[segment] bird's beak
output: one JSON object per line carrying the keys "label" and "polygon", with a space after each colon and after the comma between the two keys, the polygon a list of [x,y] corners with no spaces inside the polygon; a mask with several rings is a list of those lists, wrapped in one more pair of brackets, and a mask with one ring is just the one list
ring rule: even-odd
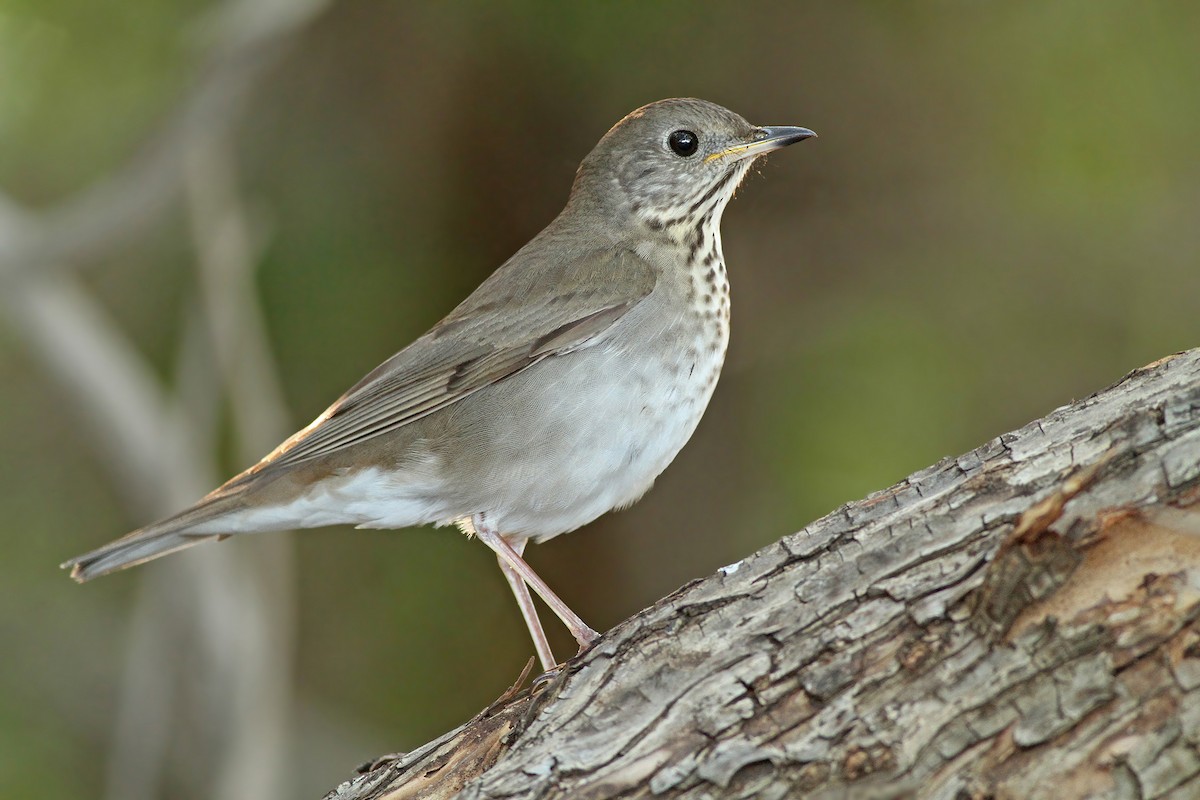
{"label": "bird's beak", "polygon": [[818,135],[811,130],[803,127],[779,126],[765,126],[756,129],[754,139],[749,142],[738,144],[707,156],[706,162],[710,162],[728,157],[731,161],[739,161],[744,159],[757,157],[808,138],[814,138]]}

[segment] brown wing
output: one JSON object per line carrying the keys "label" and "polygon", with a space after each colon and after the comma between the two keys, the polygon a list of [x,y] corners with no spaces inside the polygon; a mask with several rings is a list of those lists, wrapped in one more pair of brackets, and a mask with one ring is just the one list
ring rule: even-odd
{"label": "brown wing", "polygon": [[478,390],[516,374],[543,359],[570,352],[593,341],[654,290],[655,280],[652,266],[630,251],[605,251],[571,259],[567,265],[521,259],[519,275],[515,257],[428,333],[375,369],[306,428],[296,434],[265,459],[253,471],[296,463],[328,454],[391,431],[448,406]]}

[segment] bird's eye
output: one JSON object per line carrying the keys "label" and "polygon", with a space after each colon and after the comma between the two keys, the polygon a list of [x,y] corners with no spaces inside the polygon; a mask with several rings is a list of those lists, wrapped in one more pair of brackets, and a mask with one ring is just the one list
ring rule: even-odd
{"label": "bird's eye", "polygon": [[696,134],[691,131],[681,129],[671,133],[668,138],[668,143],[672,151],[682,157],[688,157],[696,153],[698,148],[698,138]]}

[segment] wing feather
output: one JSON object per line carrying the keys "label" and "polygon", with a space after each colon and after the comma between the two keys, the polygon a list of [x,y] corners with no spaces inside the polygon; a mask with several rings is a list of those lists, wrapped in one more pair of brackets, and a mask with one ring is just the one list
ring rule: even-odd
{"label": "wing feather", "polygon": [[[380,436],[438,411],[479,390],[518,373],[544,359],[568,354],[595,341],[654,290],[655,280],[652,266],[632,252],[610,250],[571,260],[570,265],[524,264],[518,276],[511,260],[431,331],[375,369],[312,423],[266,457],[252,472],[317,458]],[[570,302],[563,302],[564,286],[590,286],[586,291],[573,291]],[[512,296],[496,296],[498,286],[515,283]],[[500,281],[506,269],[515,281]]]}

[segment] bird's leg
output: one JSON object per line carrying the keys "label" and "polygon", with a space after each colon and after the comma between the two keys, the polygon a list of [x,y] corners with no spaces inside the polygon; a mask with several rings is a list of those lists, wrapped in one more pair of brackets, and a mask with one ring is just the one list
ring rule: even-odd
{"label": "bird's leg", "polygon": [[530,588],[540,596],[565,625],[580,646],[579,653],[585,651],[599,638],[599,634],[584,623],[545,583],[521,557],[509,542],[486,522],[482,514],[475,514],[472,518],[472,526],[478,538],[496,553],[499,559],[506,563]]}
{"label": "bird's leg", "polygon": [[[529,631],[544,671],[554,670],[557,664],[539,618],[527,585],[517,572],[497,552],[497,561],[513,593]],[[523,539],[507,540],[515,553],[521,557],[528,540]]]}

